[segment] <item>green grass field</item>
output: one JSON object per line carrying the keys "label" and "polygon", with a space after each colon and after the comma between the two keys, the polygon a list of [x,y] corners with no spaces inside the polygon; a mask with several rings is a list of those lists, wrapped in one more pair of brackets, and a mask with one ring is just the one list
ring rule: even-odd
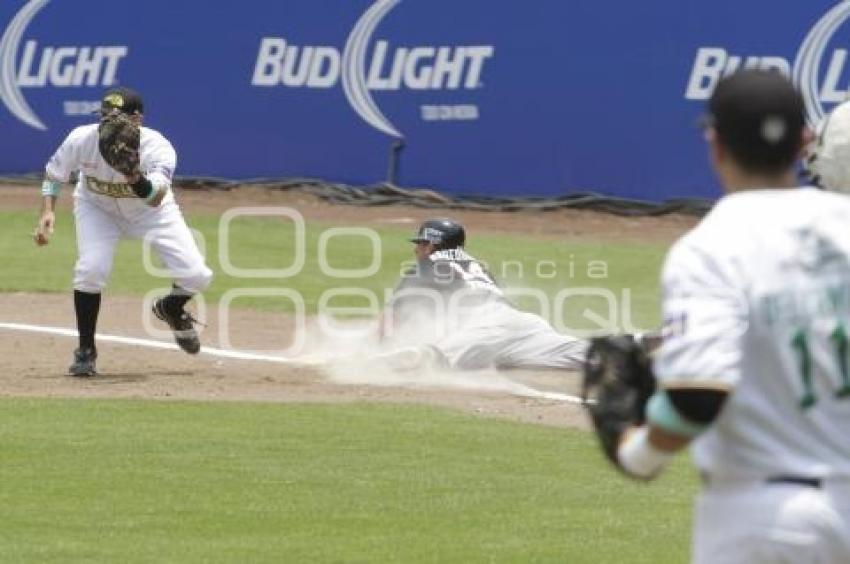
{"label": "green grass field", "polygon": [[[639,328],[652,328],[658,324],[658,303],[657,279],[665,249],[663,245],[598,243],[585,241],[543,240],[528,236],[483,234],[471,234],[468,250],[487,263],[498,280],[508,288],[531,288],[553,298],[548,313],[561,317],[572,327],[609,330],[623,326],[624,316]],[[390,227],[375,229],[381,240],[380,268],[376,274],[363,278],[341,280],[324,274],[320,270],[318,240],[330,224],[309,223],[306,230],[303,268],[296,276],[285,278],[240,278],[227,275],[220,262],[219,221],[218,216],[192,216],[189,225],[201,232],[205,242],[207,261],[217,276],[204,298],[215,302],[229,289],[249,287],[295,288],[302,294],[308,311],[314,311],[323,292],[341,286],[368,289],[380,298],[395,285],[404,263],[412,259],[412,246],[408,241],[413,228]],[[69,291],[76,250],[72,217],[67,213],[59,213],[56,232],[49,246],[20,253],[21,248],[31,245],[30,235],[36,220],[36,213],[0,212],[0,255],[5,258],[4,272],[0,282],[0,291],[29,291],[48,292]],[[293,263],[295,255],[295,239],[291,222],[265,218],[240,218],[231,223],[228,252],[231,264],[242,269],[272,268],[283,269]],[[143,269],[141,245],[138,241],[122,241],[116,257],[108,292],[141,295],[154,288],[170,286],[170,279],[150,276]],[[338,269],[363,269],[372,262],[371,245],[365,237],[333,237],[327,245],[327,264]],[[567,299],[556,312],[554,296],[565,288],[608,288],[627,314],[609,315],[607,302],[585,291]],[[236,305],[265,309],[292,310],[290,301],[248,297],[237,300]],[[363,307],[366,300],[341,296],[332,305]],[[594,323],[584,312],[586,308],[603,317],[609,324]],[[518,304],[535,311],[538,305],[534,299],[518,299]]]}
{"label": "green grass field", "polygon": [[330,406],[66,400],[5,400],[0,401],[0,440],[3,446],[0,547],[4,562],[479,562],[671,563],[686,560],[693,478],[684,460],[673,466],[662,481],[649,485],[629,483],[606,467],[590,434],[477,418],[425,407],[368,405]]}
{"label": "green grass field", "polygon": [[[379,405],[299,405],[0,398],[0,560],[8,562],[459,562],[675,563],[687,560],[691,499],[697,487],[689,462],[682,456],[656,484],[628,482],[608,466],[589,433],[484,419],[433,408]],[[566,286],[601,285],[618,293],[629,288],[634,322],[648,328],[658,323],[657,274],[665,248],[651,245],[617,245],[484,234],[472,237],[469,251],[487,261],[498,276],[502,260],[519,260],[527,275],[519,279],[513,266],[503,283],[540,289],[550,297]],[[62,213],[52,245],[24,253],[36,214],[0,211],[0,256],[4,257],[0,291],[68,292],[75,251],[72,220]],[[217,218],[196,216],[189,223],[205,235],[209,263],[218,275],[206,298],[215,301],[229,289],[251,286],[292,287],[302,291],[312,311],[322,292],[340,284],[319,272],[317,242],[327,225],[309,224],[304,271],[290,279],[244,280],[222,274],[218,258]],[[242,268],[285,267],[293,257],[293,231],[279,221],[246,218],[234,224],[230,260]],[[383,259],[378,274],[345,283],[379,292],[394,285],[402,261],[410,259],[409,228],[381,228]],[[109,292],[139,295],[168,282],[143,273],[138,242],[126,242],[119,250]],[[327,259],[336,268],[366,266],[370,261],[366,240],[333,241]],[[528,275],[541,260],[556,263],[555,277]],[[606,261],[607,276],[596,280],[588,274],[589,261]],[[264,309],[288,306],[260,299],[244,300],[239,305]],[[580,325],[583,307],[596,307],[590,297],[565,315]]]}

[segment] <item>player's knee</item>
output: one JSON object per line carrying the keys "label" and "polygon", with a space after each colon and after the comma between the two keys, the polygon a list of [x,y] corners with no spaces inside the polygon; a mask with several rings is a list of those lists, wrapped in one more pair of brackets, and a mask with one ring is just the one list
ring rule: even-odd
{"label": "player's knee", "polygon": [[193,272],[188,273],[177,280],[177,284],[181,287],[193,293],[203,292],[211,284],[213,277],[213,271],[204,265],[203,267]]}
{"label": "player's knee", "polygon": [[110,265],[99,264],[82,260],[77,263],[74,272],[74,281],[73,285],[75,290],[90,293],[100,293],[105,287],[111,270]]}

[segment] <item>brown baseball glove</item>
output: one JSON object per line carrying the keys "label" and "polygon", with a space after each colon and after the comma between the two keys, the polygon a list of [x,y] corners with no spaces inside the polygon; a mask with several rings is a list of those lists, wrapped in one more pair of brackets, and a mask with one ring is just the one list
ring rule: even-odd
{"label": "brown baseball glove", "polygon": [[117,109],[113,110],[102,116],[98,129],[99,137],[98,146],[103,159],[114,169],[129,178],[137,176],[139,172],[140,127],[130,116]]}

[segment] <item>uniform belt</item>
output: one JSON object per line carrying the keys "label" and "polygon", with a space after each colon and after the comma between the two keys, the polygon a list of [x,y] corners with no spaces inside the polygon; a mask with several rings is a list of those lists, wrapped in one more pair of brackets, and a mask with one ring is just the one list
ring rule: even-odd
{"label": "uniform belt", "polygon": [[819,489],[822,488],[823,480],[819,478],[797,476],[785,475],[778,475],[766,479],[767,484],[792,484]]}
{"label": "uniform belt", "polygon": [[[761,479],[751,480],[743,479],[739,482],[761,482],[769,484],[789,484],[796,485],[818,489],[822,488],[824,480],[820,478],[804,476],[790,475],[776,475]],[[740,480],[730,479],[713,480],[709,474],[702,472],[700,476],[703,484],[707,486],[723,484],[730,484],[738,482]]]}
{"label": "uniform belt", "polygon": [[101,181],[95,178],[88,177],[86,180],[86,185],[89,190],[100,195],[116,198],[131,198],[136,196],[131,187],[125,183],[112,183]]}
{"label": "uniform belt", "polygon": [[795,484],[799,486],[806,486],[806,487],[819,489],[823,484],[823,480],[819,478],[813,478],[806,476],[772,476],[764,481],[770,484]]}

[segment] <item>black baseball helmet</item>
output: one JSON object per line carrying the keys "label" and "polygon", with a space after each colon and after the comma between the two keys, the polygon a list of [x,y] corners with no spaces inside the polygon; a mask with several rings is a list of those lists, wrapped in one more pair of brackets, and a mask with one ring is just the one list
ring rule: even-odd
{"label": "black baseball helmet", "polygon": [[459,223],[450,219],[444,218],[430,219],[421,224],[416,234],[410,241],[415,243],[426,242],[433,244],[436,250],[452,249],[464,246],[466,236],[464,227]]}

